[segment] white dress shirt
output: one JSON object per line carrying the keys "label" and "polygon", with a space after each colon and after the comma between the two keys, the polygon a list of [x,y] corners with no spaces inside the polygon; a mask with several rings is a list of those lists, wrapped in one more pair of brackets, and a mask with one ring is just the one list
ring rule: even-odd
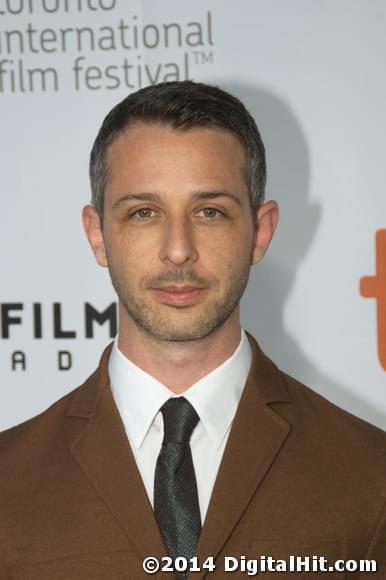
{"label": "white dress shirt", "polygon": [[[193,433],[190,441],[196,477],[202,524],[204,522],[214,484],[236,410],[250,369],[252,357],[251,347],[243,329],[240,343],[234,353],[223,363],[186,390],[182,394],[193,406],[200,419]],[[155,469],[163,438],[163,420],[160,408],[170,397],[177,396],[170,389],[127,359],[118,348],[118,341],[116,337],[109,361],[108,368],[113,396],[124,425],[128,439],[150,502],[153,507],[153,494]]]}

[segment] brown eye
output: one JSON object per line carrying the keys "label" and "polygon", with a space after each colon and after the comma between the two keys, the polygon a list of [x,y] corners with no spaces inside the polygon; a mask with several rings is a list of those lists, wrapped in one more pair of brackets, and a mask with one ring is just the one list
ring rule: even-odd
{"label": "brown eye", "polygon": [[141,220],[145,220],[151,218],[153,213],[153,210],[150,208],[142,208],[134,212],[133,216]]}
{"label": "brown eye", "polygon": [[213,208],[203,208],[201,211],[204,217],[208,219],[215,219],[219,217],[221,217],[222,213],[220,210]]}

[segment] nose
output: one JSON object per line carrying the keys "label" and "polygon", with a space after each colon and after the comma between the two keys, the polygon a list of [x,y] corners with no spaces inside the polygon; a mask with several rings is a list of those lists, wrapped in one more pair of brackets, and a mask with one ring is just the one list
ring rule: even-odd
{"label": "nose", "polygon": [[182,266],[196,261],[198,257],[198,252],[195,244],[193,228],[188,219],[184,217],[169,219],[165,225],[160,251],[160,259],[176,266]]}

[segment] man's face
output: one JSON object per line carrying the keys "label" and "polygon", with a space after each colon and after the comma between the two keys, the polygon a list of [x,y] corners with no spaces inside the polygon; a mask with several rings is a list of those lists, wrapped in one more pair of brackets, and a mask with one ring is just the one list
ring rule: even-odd
{"label": "man's face", "polygon": [[89,221],[85,216],[85,227],[99,264],[109,268],[112,281],[128,320],[157,341],[176,341],[199,340],[209,335],[233,317],[238,317],[238,304],[247,284],[251,264],[259,260],[262,254],[256,247],[257,231],[254,227],[245,175],[245,156],[243,148],[235,136],[224,130],[205,128],[179,131],[163,126],[139,124],[130,128],[113,142],[108,151],[110,173],[105,192],[104,205],[103,234],[99,226],[96,214]]}

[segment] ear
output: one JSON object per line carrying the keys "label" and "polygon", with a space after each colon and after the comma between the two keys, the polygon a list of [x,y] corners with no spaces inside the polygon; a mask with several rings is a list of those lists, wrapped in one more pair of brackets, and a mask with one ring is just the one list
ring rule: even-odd
{"label": "ear", "polygon": [[271,241],[277,225],[279,216],[279,211],[278,204],[274,201],[267,201],[259,207],[256,213],[255,241],[252,253],[252,263],[253,265],[259,262],[263,257]]}
{"label": "ear", "polygon": [[90,245],[97,261],[100,266],[107,267],[108,265],[100,218],[94,206],[88,205],[83,208],[82,216],[83,226]]}

